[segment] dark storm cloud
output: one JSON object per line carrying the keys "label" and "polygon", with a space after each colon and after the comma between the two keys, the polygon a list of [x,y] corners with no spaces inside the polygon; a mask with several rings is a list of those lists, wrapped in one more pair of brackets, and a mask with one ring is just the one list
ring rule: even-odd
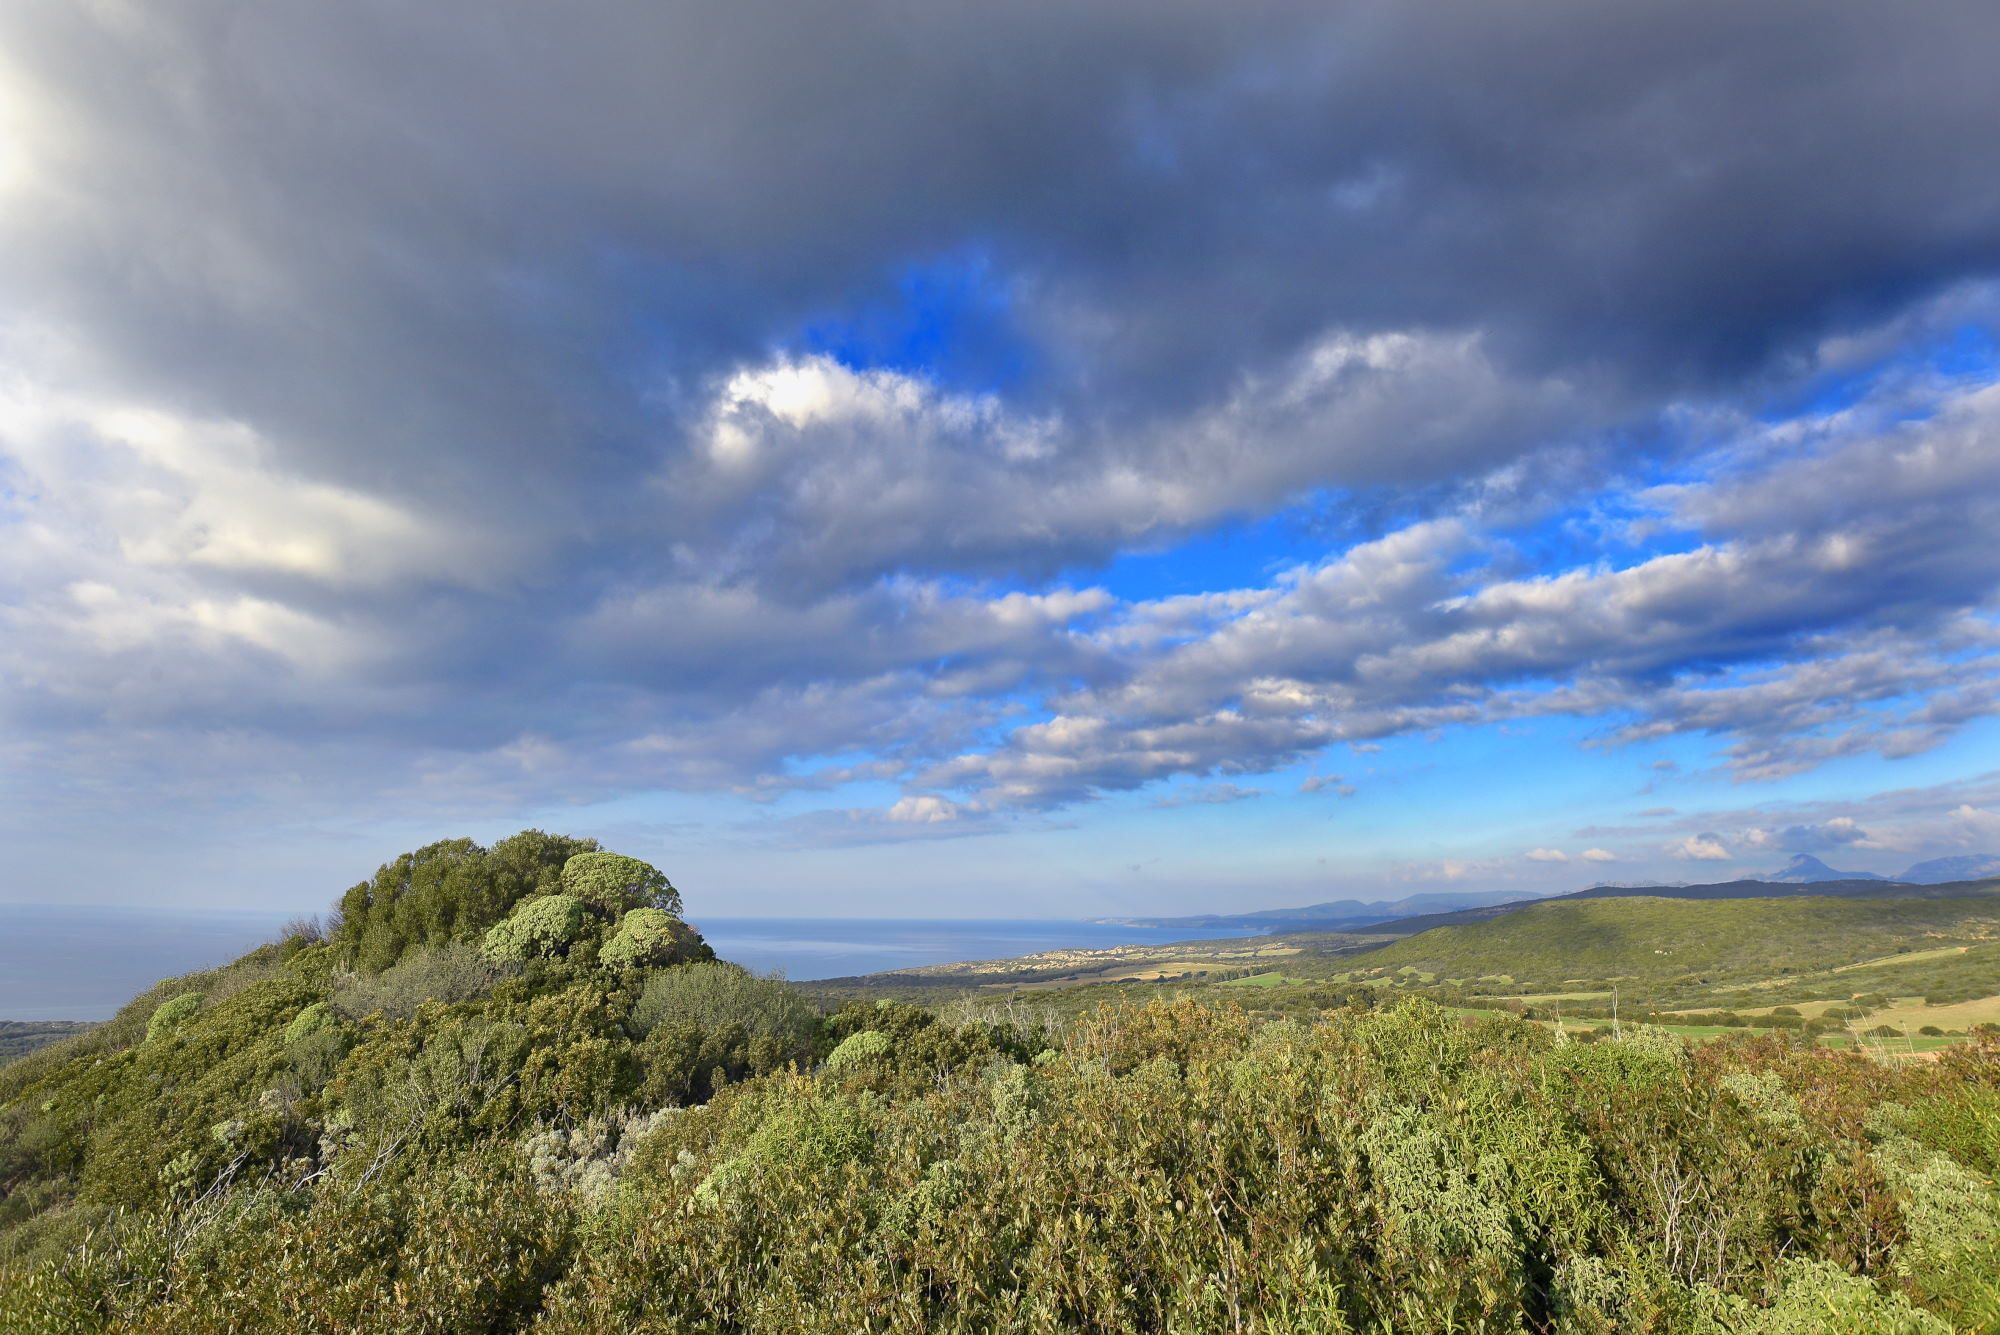
{"label": "dark storm cloud", "polygon": [[[1745,456],[1740,487],[1705,478],[1651,502],[1710,546],[1556,579],[1465,576],[1494,496],[1620,473],[1620,448],[1691,449],[1672,425],[1696,417],[1739,432],[1758,399],[1942,308],[1987,313],[2000,249],[1999,11],[1985,4],[1110,5],[124,4],[106,0],[0,14],[0,699],[14,775],[63,774],[81,795],[113,764],[170,779],[191,735],[216,759],[189,782],[276,766],[328,791],[501,783],[553,791],[801,782],[787,758],[868,751],[842,773],[948,782],[967,803],[1042,805],[1177,774],[1240,774],[1344,740],[1559,707],[1731,738],[1745,774],[1773,773],[1842,748],[1916,747],[1993,706],[1982,685],[1944,689],[1955,660],[1918,652],[1926,695],[1883,738],[1808,680],[1820,656],[1851,676],[1988,604],[1992,555],[1946,526],[1990,521],[1989,403],[1970,406],[1918,443],[1944,462],[1917,468],[1891,431],[1824,468]],[[1089,588],[1009,595],[980,580],[1048,574],[1317,493],[1390,492],[1379,539],[1278,586],[1118,607]],[[858,367],[812,353],[801,333],[895,301],[905,272],[972,254],[1017,367],[942,383],[923,364]],[[956,800],[921,791],[895,824],[945,825]],[[1756,662],[1772,675],[1720,694],[1702,672]],[[1530,677],[1570,694],[1528,699]]]}
{"label": "dark storm cloud", "polygon": [[[22,7],[8,21],[10,65],[33,115],[30,207],[10,210],[6,291],[16,317],[76,333],[87,368],[125,393],[251,424],[305,474],[419,498],[451,517],[497,513],[556,551],[639,535],[630,507],[601,508],[641,460],[674,451],[709,378],[885,285],[901,265],[971,243],[990,247],[1040,359],[1023,403],[1061,414],[1073,473],[1174,468],[1196,447],[1138,429],[1218,406],[1245,376],[1269,375],[1329,333],[1475,333],[1506,380],[1569,385],[1586,426],[1646,410],[1663,387],[1723,386],[1838,324],[1861,321],[2000,259],[2000,112],[1987,65],[2000,25],[1990,6],[1461,5],[573,6],[203,5]],[[1381,438],[1341,439],[1278,489],[1319,482],[1422,481],[1502,460],[1561,425],[1505,411],[1414,452]],[[981,546],[979,562],[1036,561],[1045,540],[1103,540],[1082,523]],[[904,560],[950,562],[936,532],[917,527]]]}

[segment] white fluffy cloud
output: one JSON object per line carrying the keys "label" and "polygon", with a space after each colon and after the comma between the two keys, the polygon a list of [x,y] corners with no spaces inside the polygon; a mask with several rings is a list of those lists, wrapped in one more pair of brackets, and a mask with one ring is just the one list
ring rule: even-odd
{"label": "white fluffy cloud", "polygon": [[894,803],[886,813],[890,821],[918,824],[938,824],[956,820],[960,813],[956,804],[945,798],[936,795],[925,794],[904,796]]}
{"label": "white fluffy cloud", "polygon": [[[1159,541],[1225,518],[1268,511],[1328,483],[1367,485],[1451,472],[1501,436],[1524,442],[1573,430],[1564,386],[1512,384],[1489,360],[1477,337],[1410,332],[1368,336],[1334,330],[1310,344],[1282,366],[1242,379],[1224,399],[1189,416],[1134,429],[1106,452],[1093,423],[1009,409],[996,396],[949,393],[917,374],[848,368],[827,355],[787,358],[738,370],[720,383],[698,429],[700,447],[676,457],[658,483],[663,506],[677,532],[706,536],[694,552],[706,565],[726,551],[727,568],[814,589],[874,577],[912,562],[978,573],[1102,558],[1131,543]],[[1457,403],[1459,412],[1441,421],[1430,409],[1440,400]]]}
{"label": "white fluffy cloud", "polygon": [[1729,860],[1732,855],[1728,849],[1715,834],[1698,834],[1680,840],[1668,846],[1668,854],[1678,860],[1708,862]]}
{"label": "white fluffy cloud", "polygon": [[[1763,511],[1706,502],[1707,488],[1759,488],[1763,473],[1674,489],[1674,510],[1714,525],[1709,541],[1622,567],[1600,566],[1529,578],[1487,578],[1468,558],[1501,550],[1467,515],[1415,524],[1262,589],[1210,604],[1186,634],[1164,639],[1105,630],[1097,641],[1123,668],[1115,679],[1061,697],[1056,721],[1019,729],[1002,748],[929,771],[929,782],[991,787],[999,801],[1062,801],[1175,773],[1258,772],[1326,744],[1492,719],[1562,713],[1628,719],[1606,740],[1621,744],[1695,731],[1726,739],[1729,765],[1743,778],[1775,777],[1865,749],[1892,756],[1918,752],[2000,705],[2000,653],[1984,605],[2000,591],[2000,560],[1975,536],[2000,523],[2000,453],[1973,447],[2000,432],[2000,392],[1981,389],[1948,400],[1924,423],[1813,428],[1826,439],[1797,490],[1824,508],[1793,512],[1798,532],[1774,533],[1761,518],[1745,535],[1722,525]],[[1882,455],[1910,462],[1893,506],[1874,505],[1867,491]],[[1785,475],[1809,467],[1789,458],[1775,466]],[[1926,603],[1884,592],[1920,588]]]}

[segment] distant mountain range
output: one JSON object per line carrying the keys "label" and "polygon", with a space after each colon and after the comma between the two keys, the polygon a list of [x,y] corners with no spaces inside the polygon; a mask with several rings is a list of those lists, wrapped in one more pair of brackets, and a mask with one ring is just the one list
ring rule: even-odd
{"label": "distant mountain range", "polygon": [[1874,873],[1834,869],[1818,858],[1807,854],[1796,855],[1781,871],[1757,879],[1773,882],[1805,884],[1833,881],[1877,881],[1924,885],[2000,876],[2000,855],[1976,854],[1939,858],[1918,862],[1898,876],[1887,877]]}
{"label": "distant mountain range", "polygon": [[[1162,918],[1111,918],[1098,920],[1118,925],[1195,931],[1237,929],[1277,932],[1345,931],[1385,924],[1435,920],[1436,924],[1486,918],[1511,906],[1551,898],[1588,898],[1634,895],[1703,899],[1770,897],[1801,893],[1850,897],[1896,893],[1896,887],[1932,886],[2000,877],[2000,855],[1978,853],[1919,861],[1897,877],[1835,869],[1813,855],[1799,854],[1776,873],[1715,884],[1602,883],[1568,896],[1543,896],[1520,892],[1423,893],[1391,901],[1337,900],[1294,908]],[[1811,892],[1775,891],[1774,886],[1814,886]]]}
{"label": "distant mountain range", "polygon": [[1891,879],[1875,873],[1837,870],[1810,854],[1799,854],[1777,872],[1753,879],[1778,883],[1806,884],[1835,881],[1887,881]]}
{"label": "distant mountain range", "polygon": [[1339,900],[1286,909],[1162,918],[1115,918],[1098,920],[1116,925],[1191,930],[1234,929],[1248,928],[1266,931],[1338,931],[1411,917],[1493,906],[1539,898],[1527,892],[1426,892],[1391,901]]}
{"label": "distant mountain range", "polygon": [[1973,854],[1933,859],[1917,863],[1905,871],[1898,879],[1913,884],[1932,884],[1964,880],[1973,880],[2000,876],[2000,855],[1988,854]]}

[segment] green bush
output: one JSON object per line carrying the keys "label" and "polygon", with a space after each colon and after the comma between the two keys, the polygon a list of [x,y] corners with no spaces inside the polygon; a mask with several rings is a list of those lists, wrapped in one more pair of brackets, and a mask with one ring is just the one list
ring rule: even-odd
{"label": "green bush", "polygon": [[374,879],[355,885],[341,898],[327,942],[333,953],[365,974],[376,974],[396,963],[409,950],[455,942],[476,942],[523,898],[560,891],[562,869],[571,857],[597,849],[596,841],[565,838],[529,830],[486,848],[468,839],[445,840],[404,855],[378,869]]}
{"label": "green bush", "polygon": [[410,1017],[426,1001],[457,1003],[486,995],[504,971],[507,963],[489,959],[482,950],[466,943],[450,942],[443,945],[413,949],[380,974],[359,976],[335,993],[331,1001],[335,1010],[355,1020],[375,1013],[392,1018]]}
{"label": "green bush", "polygon": [[316,1001],[303,1008],[284,1030],[283,1039],[288,1048],[337,1024],[337,1019],[327,1003]]}
{"label": "green bush", "polygon": [[586,918],[585,904],[580,898],[566,894],[552,894],[525,901],[486,933],[482,947],[483,954],[490,962],[505,963],[555,957],[565,954],[583,932]]}
{"label": "green bush", "polygon": [[819,1037],[821,1022],[818,1010],[802,992],[778,978],[759,977],[738,965],[722,962],[696,962],[649,974],[632,1014],[632,1027],[643,1037],[668,1022],[683,1022],[706,1032],[739,1029],[747,1039],[767,1038],[784,1053],[785,1061],[809,1055]]}
{"label": "green bush", "polygon": [[569,857],[561,872],[562,890],[580,899],[602,913],[615,916],[636,908],[655,908],[677,916],[682,912],[679,893],[659,870],[638,859],[609,852],[592,851]]}
{"label": "green bush", "polygon": [[1709,1315],[1711,1327],[1731,1335],[1951,1335],[1951,1325],[1912,1305],[1903,1295],[1884,1293],[1866,1279],[1852,1275],[1830,1262],[1795,1257],[1780,1263],[1778,1296],[1771,1306],[1760,1308],[1742,1299],[1704,1295],[1713,1306]]}
{"label": "green bush", "polygon": [[679,962],[691,952],[697,939],[692,931],[671,914],[656,908],[636,908],[625,913],[616,932],[598,953],[600,962],[611,968],[641,968],[669,965]]}
{"label": "green bush", "polygon": [[877,1059],[886,1057],[894,1046],[888,1035],[875,1030],[863,1030],[850,1035],[837,1045],[827,1057],[826,1066],[829,1071],[840,1071],[863,1065]]}
{"label": "green bush", "polygon": [[201,1009],[203,998],[199,993],[182,993],[160,1004],[152,1013],[147,1023],[146,1038],[150,1041],[164,1034],[173,1032],[179,1025]]}

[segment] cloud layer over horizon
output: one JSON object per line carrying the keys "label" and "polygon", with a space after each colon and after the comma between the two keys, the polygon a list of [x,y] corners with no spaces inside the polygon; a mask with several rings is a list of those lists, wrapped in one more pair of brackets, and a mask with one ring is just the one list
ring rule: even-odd
{"label": "cloud layer over horizon", "polygon": [[[554,818],[680,847],[750,906],[783,859],[824,855],[869,906],[907,906],[949,877],[945,845],[974,834],[1029,850],[1078,829],[1103,850],[1060,865],[1102,906],[1160,828],[1268,843],[1264,808],[1324,823],[1373,799],[1429,804],[1464,840],[1319,828],[1233,889],[1191,880],[1155,887],[1162,907],[1218,908],[1320,878],[1386,884],[1450,864],[1557,886],[1821,849],[1893,863],[1907,849],[2000,846],[1980,753],[2000,697],[2000,104],[1989,73],[2000,17],[1990,6],[1424,5],[611,6],[91,3],[0,14],[0,795],[25,878],[7,897],[251,899],[280,859],[214,872],[232,838],[389,852],[386,830]],[[1704,825],[1568,814],[1616,768],[1626,808],[1669,786]],[[113,894],[131,850],[75,851],[121,822],[178,873]],[[1431,777],[1499,756],[1507,801]]]}

